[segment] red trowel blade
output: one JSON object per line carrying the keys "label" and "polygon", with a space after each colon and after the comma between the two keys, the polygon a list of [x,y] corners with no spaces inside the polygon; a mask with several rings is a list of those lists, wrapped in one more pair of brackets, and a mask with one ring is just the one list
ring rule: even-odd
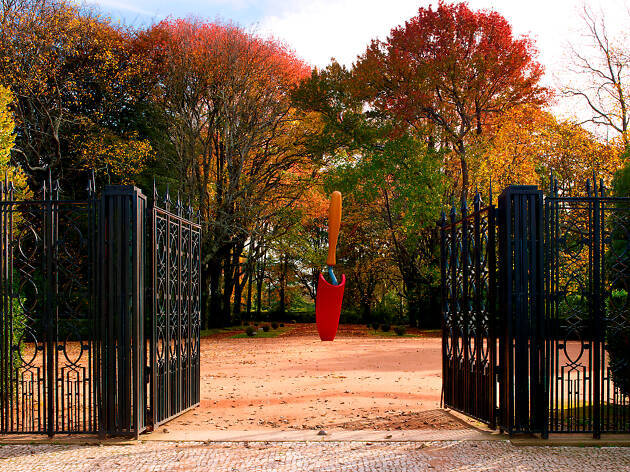
{"label": "red trowel blade", "polygon": [[316,299],[316,323],[319,334],[322,341],[333,341],[337,331],[340,317],[340,313],[345,285],[345,275],[342,274],[340,285],[333,285],[326,281],[320,272],[318,283]]}

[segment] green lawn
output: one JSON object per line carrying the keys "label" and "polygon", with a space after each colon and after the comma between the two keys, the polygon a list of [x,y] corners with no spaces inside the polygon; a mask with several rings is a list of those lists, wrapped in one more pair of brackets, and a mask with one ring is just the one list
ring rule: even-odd
{"label": "green lawn", "polygon": [[224,333],[228,333],[234,331],[244,330],[246,328],[243,326],[238,325],[240,326],[234,326],[222,328],[218,328],[203,330],[201,332],[201,337],[205,337],[218,334]]}
{"label": "green lawn", "polygon": [[419,337],[433,337],[441,334],[441,330],[423,330],[422,333],[411,333],[407,332],[402,336],[397,335],[393,328],[386,332],[379,330],[375,330],[368,327],[368,334],[372,336],[389,337],[396,337],[400,338],[405,337],[410,337],[414,338]]}
{"label": "green lawn", "polygon": [[407,337],[420,337],[420,335],[416,334],[405,333],[405,334],[401,336],[397,335],[395,331],[392,328],[391,330],[386,332],[379,330],[375,330],[370,328],[369,330],[368,328],[368,334],[372,336],[387,337],[394,337],[398,338]]}
{"label": "green lawn", "polygon": [[[274,330],[270,328],[270,330],[266,332],[264,331],[256,331],[256,335],[250,337],[253,339],[258,338],[274,338],[290,330],[292,328],[284,326],[286,327],[280,327]],[[251,338],[245,333],[238,333],[238,334],[231,336],[231,338]]]}

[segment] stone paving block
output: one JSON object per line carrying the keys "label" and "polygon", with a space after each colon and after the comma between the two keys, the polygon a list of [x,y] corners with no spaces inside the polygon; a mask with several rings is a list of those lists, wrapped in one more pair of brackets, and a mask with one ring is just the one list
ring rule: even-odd
{"label": "stone paving block", "polygon": [[219,472],[285,472],[308,471],[326,472],[419,471],[517,471],[521,472],[564,471],[576,472],[607,471],[630,471],[630,448],[614,447],[574,447],[514,446],[508,441],[463,441],[393,442],[242,442],[218,443],[180,442],[140,442],[130,445],[0,445],[0,471],[5,472],[27,472],[49,471],[53,472],[104,471],[138,472],[185,471],[191,470]]}

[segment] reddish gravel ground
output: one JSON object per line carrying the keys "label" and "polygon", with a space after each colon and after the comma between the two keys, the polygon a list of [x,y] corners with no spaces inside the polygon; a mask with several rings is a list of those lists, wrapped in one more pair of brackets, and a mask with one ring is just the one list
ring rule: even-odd
{"label": "reddish gravel ground", "polygon": [[215,335],[202,339],[201,380],[201,405],[163,427],[169,431],[199,430],[324,429],[381,430],[404,429],[461,429],[465,426],[458,419],[439,409],[441,389],[441,338],[434,333],[417,337],[386,337],[371,335],[365,326],[349,325],[342,326],[334,342],[320,342],[313,324],[288,325],[289,330],[276,338],[253,338],[231,339],[232,334]]}

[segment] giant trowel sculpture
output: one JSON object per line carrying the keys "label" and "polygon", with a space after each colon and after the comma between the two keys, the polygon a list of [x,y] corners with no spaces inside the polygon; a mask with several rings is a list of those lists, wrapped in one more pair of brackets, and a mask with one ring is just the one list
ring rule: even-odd
{"label": "giant trowel sculpture", "polygon": [[335,337],[338,327],[345,284],[345,275],[342,275],[340,284],[336,278],[333,269],[336,263],[336,248],[341,221],[342,199],[340,192],[336,191],[332,194],[329,210],[328,221],[328,236],[329,248],[327,260],[328,272],[331,280],[330,284],[325,278],[321,272],[319,276],[316,299],[316,323],[321,341],[333,341]]}

